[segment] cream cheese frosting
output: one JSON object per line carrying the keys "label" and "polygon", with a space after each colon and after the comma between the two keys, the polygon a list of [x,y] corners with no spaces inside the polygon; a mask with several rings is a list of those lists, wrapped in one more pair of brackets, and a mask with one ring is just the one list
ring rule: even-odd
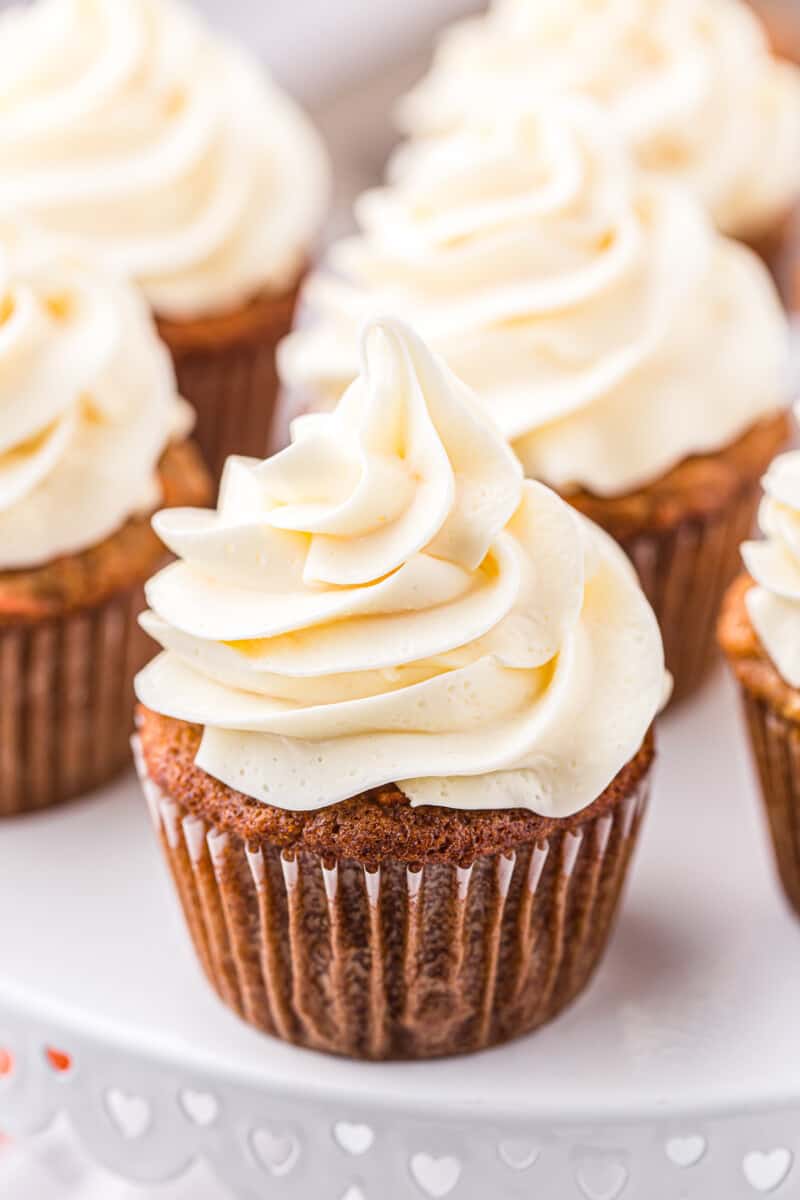
{"label": "cream cheese frosting", "polygon": [[468,389],[400,321],[376,320],[363,332],[363,370],[333,413],[308,415],[294,423],[290,447],[265,462],[233,457],[226,467],[217,511],[171,510],[157,516],[154,527],[179,560],[149,582],[143,626],[165,649],[137,678],[138,699],[156,712],[205,726],[196,763],[210,775],[262,802],[297,810],[318,809],[386,783],[397,783],[413,803],[472,809],[520,806],[561,818],[590,804],[638,750],[661,702],[665,665],[658,626],[626,558],[611,540],[541,484],[524,480],[518,461]]}
{"label": "cream cheese frosting", "polygon": [[636,170],[601,110],[579,98],[535,106],[501,122],[477,123],[433,144],[411,146],[402,151],[403,167],[393,185],[364,194],[356,207],[361,232],[333,247],[328,269],[314,274],[305,291],[307,323],[282,343],[278,357],[284,382],[303,402],[333,404],[358,371],[355,330],[373,312],[389,311],[415,323],[421,335],[476,392],[533,476],[563,492],[581,486],[599,495],[621,495],[651,482],[691,454],[717,451],[782,404],[788,341],[786,319],[766,268],[750,251],[717,235],[706,215],[685,191]]}
{"label": "cream cheese frosting", "polygon": [[399,104],[399,121],[408,133],[433,136],[482,117],[490,108],[505,116],[534,93],[576,91],[604,105],[641,164],[691,189],[724,233],[755,239],[786,215],[800,196],[800,68],[772,57],[763,27],[743,0],[497,0],[486,15],[455,24],[443,37],[429,75]]}
{"label": "cream cheese frosting", "polygon": [[0,19],[0,216],[22,216],[53,232],[89,238],[110,265],[138,281],[158,315],[179,319],[215,315],[243,304],[262,291],[282,291],[294,284],[324,217],[328,196],[328,165],[321,141],[301,110],[267,78],[253,56],[212,32],[182,0],[37,0],[34,4],[10,8]]}
{"label": "cream cheese frosting", "polygon": [[178,396],[170,358],[158,339],[146,303],[133,286],[115,276],[80,249],[15,226],[0,229],[0,571],[34,567],[64,554],[85,550],[117,530],[132,515],[157,508],[162,499],[157,477],[157,463],[171,438],[190,430],[190,412]]}
{"label": "cream cheese frosting", "polygon": [[746,605],[753,626],[764,648],[786,683],[800,689],[800,451],[793,451],[779,456],[770,466],[763,480],[764,495],[759,514],[759,524],[765,539],[745,543],[741,549],[745,564],[756,585],[747,592]]}

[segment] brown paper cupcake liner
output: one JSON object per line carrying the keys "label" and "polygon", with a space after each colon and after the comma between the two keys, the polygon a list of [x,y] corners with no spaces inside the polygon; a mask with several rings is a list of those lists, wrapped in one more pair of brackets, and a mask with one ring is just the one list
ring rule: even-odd
{"label": "brown paper cupcake liner", "polygon": [[216,830],[166,794],[149,777],[135,741],[134,750],[147,801],[203,971],[220,998],[243,1019],[264,1032],[305,1047],[365,1059],[420,1059],[479,1050],[531,1031],[553,1018],[586,987],[606,945],[646,802],[647,778],[611,809],[509,855],[484,855],[466,867],[386,861],[374,872],[354,860],[324,860],[305,849],[290,857],[271,844],[250,843]]}
{"label": "brown paper cupcake liner", "polygon": [[139,583],[97,605],[71,612],[59,618],[0,628],[0,818],[54,806],[96,788],[120,772],[130,761],[129,737],[133,721],[133,677],[151,655],[151,644],[136,622],[144,604],[143,588]]}
{"label": "brown paper cupcake liner", "polygon": [[760,782],[763,800],[772,837],[779,875],[789,901],[800,916],[800,724],[779,714],[767,701],[742,688],[744,708]]}
{"label": "brown paper cupcake liner", "polygon": [[793,271],[796,264],[797,243],[800,230],[800,209],[795,208],[787,213],[768,231],[757,238],[748,239],[747,244],[763,261],[771,273],[783,300],[790,308],[795,306],[795,298],[793,294]]}
{"label": "brown paper cupcake liner", "polygon": [[726,588],[740,569],[740,547],[751,531],[760,499],[760,484],[756,479],[744,485],[726,508],[702,515],[690,517],[665,532],[643,533],[621,543],[634,564],[644,591],[654,610],[662,632],[667,666],[674,678],[673,699],[680,699],[694,691],[718,655],[715,633],[716,621]]}
{"label": "brown paper cupcake liner", "polygon": [[800,11],[795,0],[750,0],[752,4],[765,26],[773,52],[781,57],[800,63]]}
{"label": "brown paper cupcake liner", "polygon": [[235,453],[264,459],[268,451],[279,389],[276,361],[277,345],[291,329],[297,294],[297,289],[283,296],[257,302],[238,317],[183,326],[159,320],[159,331],[171,352],[180,392],[196,411],[196,423],[193,435],[215,480],[219,482],[226,459]]}

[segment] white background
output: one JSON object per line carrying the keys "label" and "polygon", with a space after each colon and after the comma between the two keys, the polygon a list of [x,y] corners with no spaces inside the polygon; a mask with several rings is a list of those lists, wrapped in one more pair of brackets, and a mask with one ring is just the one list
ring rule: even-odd
{"label": "white background", "polygon": [[[219,26],[228,28],[257,49],[281,82],[301,98],[314,102],[335,89],[360,70],[375,73],[389,60],[405,56],[448,19],[480,6],[480,0],[191,0]],[[12,0],[0,0],[0,9],[11,7]]]}
{"label": "white background", "polygon": [[228,25],[257,46],[279,80],[298,94],[313,100],[332,90],[361,70],[375,73],[386,61],[407,55],[439,26],[457,14],[479,7],[477,0],[195,0],[216,23]]}

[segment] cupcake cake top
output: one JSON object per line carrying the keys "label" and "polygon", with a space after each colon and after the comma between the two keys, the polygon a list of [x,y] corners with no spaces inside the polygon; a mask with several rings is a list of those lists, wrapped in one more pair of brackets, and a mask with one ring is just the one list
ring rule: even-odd
{"label": "cupcake cake top", "polygon": [[309,323],[284,342],[278,355],[284,381],[305,401],[333,404],[358,371],[355,330],[374,311],[392,311],[416,324],[421,334],[478,395],[520,457],[527,473],[562,491],[583,486],[599,496],[620,495],[649,483],[691,454],[719,450],[781,404],[787,335],[785,315],[765,267],[750,251],[720,237],[688,193],[633,168],[602,111],[580,98],[533,106],[511,118],[476,123],[434,143],[411,145],[401,152],[402,170],[390,186],[364,194],[356,206],[361,233],[334,246],[327,271],[314,275],[305,292]]}
{"label": "cupcake cake top", "polygon": [[536,92],[578,91],[604,105],[642,165],[690,187],[724,232],[755,238],[789,212],[800,192],[800,69],[773,57],[759,20],[742,0],[496,0],[486,15],[455,24],[443,37],[429,75],[400,103],[399,120],[406,131],[418,135],[439,134],[482,117],[490,108],[506,115]]}
{"label": "cupcake cake top", "polygon": [[217,314],[241,305],[263,290],[282,291],[293,284],[324,216],[328,193],[328,168],[322,144],[303,113],[271,83],[252,56],[213,32],[182,0],[36,0],[32,5],[16,5],[0,18],[0,216],[21,215],[48,230],[90,238],[106,262],[137,280],[157,314],[178,319]]}
{"label": "cupcake cake top", "polygon": [[156,471],[159,459],[172,438],[191,427],[189,410],[178,397],[171,361],[156,334],[147,306],[135,288],[115,276],[83,250],[17,226],[1,226],[0,231],[0,570],[28,569],[97,544],[134,515],[157,507],[161,500]]}
{"label": "cupcake cake top", "polygon": [[171,510],[157,516],[154,527],[179,560],[149,582],[143,626],[166,650],[137,678],[138,699],[155,712],[204,726],[197,763],[208,774],[260,801],[292,810],[318,809],[387,783],[397,783],[413,803],[469,809],[526,807],[547,816],[566,816],[590,804],[638,750],[663,698],[664,662],[658,627],[627,560],[613,542],[542,485],[524,480],[517,460],[469,392],[406,326],[390,320],[372,322],[363,333],[362,372],[333,413],[306,416],[294,424],[292,445],[266,462],[233,457],[226,467],[217,511]]}
{"label": "cupcake cake top", "polygon": [[763,479],[764,496],[759,513],[759,523],[764,540],[746,542],[742,548],[745,564],[756,585],[748,590],[745,601],[751,622],[765,650],[786,683],[800,689],[800,450],[778,456],[771,465]]}

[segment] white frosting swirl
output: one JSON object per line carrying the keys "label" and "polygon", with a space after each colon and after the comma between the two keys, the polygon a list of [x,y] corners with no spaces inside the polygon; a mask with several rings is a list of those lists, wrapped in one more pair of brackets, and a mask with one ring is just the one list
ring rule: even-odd
{"label": "white frosting swirl", "polygon": [[576,91],[603,103],[642,164],[688,186],[707,207],[720,230],[741,237],[756,237],[789,211],[800,195],[800,69],[771,57],[766,36],[756,17],[742,0],[498,0],[487,15],[454,25],[443,37],[431,72],[400,105],[399,120],[407,132],[434,135],[480,118],[491,108],[505,115],[536,92]]}
{"label": "white frosting swirl", "polygon": [[328,197],[328,167],[320,140],[301,111],[269,81],[249,54],[211,32],[181,0],[38,0],[34,5],[9,9],[0,19],[0,215],[22,215],[48,230],[89,238],[108,263],[139,282],[157,314],[180,319],[219,313],[242,304],[262,290],[283,290],[294,282],[322,221]]}
{"label": "white frosting swirl", "polygon": [[765,494],[758,519],[765,540],[744,543],[742,552],[746,567],[757,584],[746,593],[746,605],[754,628],[764,648],[787,684],[800,689],[800,450],[777,456],[762,481]]}
{"label": "white frosting swirl", "polygon": [[362,233],[333,247],[330,272],[316,274],[305,292],[309,323],[284,342],[278,355],[282,374],[290,389],[331,404],[357,373],[355,330],[374,311],[389,311],[416,323],[421,334],[485,403],[531,475],[562,491],[581,485],[600,495],[622,494],[649,483],[691,454],[718,451],[767,414],[781,408],[787,345],[786,320],[766,268],[751,252],[718,236],[702,211],[683,190],[642,175],[632,167],[599,109],[574,99],[518,114],[513,120],[474,125],[432,146],[406,148],[402,176],[393,186],[365,194],[356,206]]}
{"label": "white frosting swirl", "polygon": [[529,807],[545,815],[566,816],[591,803],[638,750],[659,706],[665,678],[658,627],[625,556],[610,540],[539,483],[524,482],[518,462],[465,387],[402,324],[384,320],[368,327],[363,340],[364,370],[332,414],[309,415],[294,424],[292,446],[270,460],[230,459],[216,512],[171,510],[157,517],[156,530],[180,560],[150,581],[144,626],[167,650],[137,678],[137,695],[150,709],[205,726],[197,762],[209,774],[259,800],[290,809],[317,809],[382,784],[397,782],[413,802],[468,808]]}
{"label": "white frosting swirl", "polygon": [[156,334],[147,306],[137,290],[78,249],[20,228],[4,227],[0,233],[0,570],[28,568],[97,544],[135,514],[158,506],[162,498],[157,478],[157,464],[171,437],[189,430],[192,416],[178,396],[170,358]]}

